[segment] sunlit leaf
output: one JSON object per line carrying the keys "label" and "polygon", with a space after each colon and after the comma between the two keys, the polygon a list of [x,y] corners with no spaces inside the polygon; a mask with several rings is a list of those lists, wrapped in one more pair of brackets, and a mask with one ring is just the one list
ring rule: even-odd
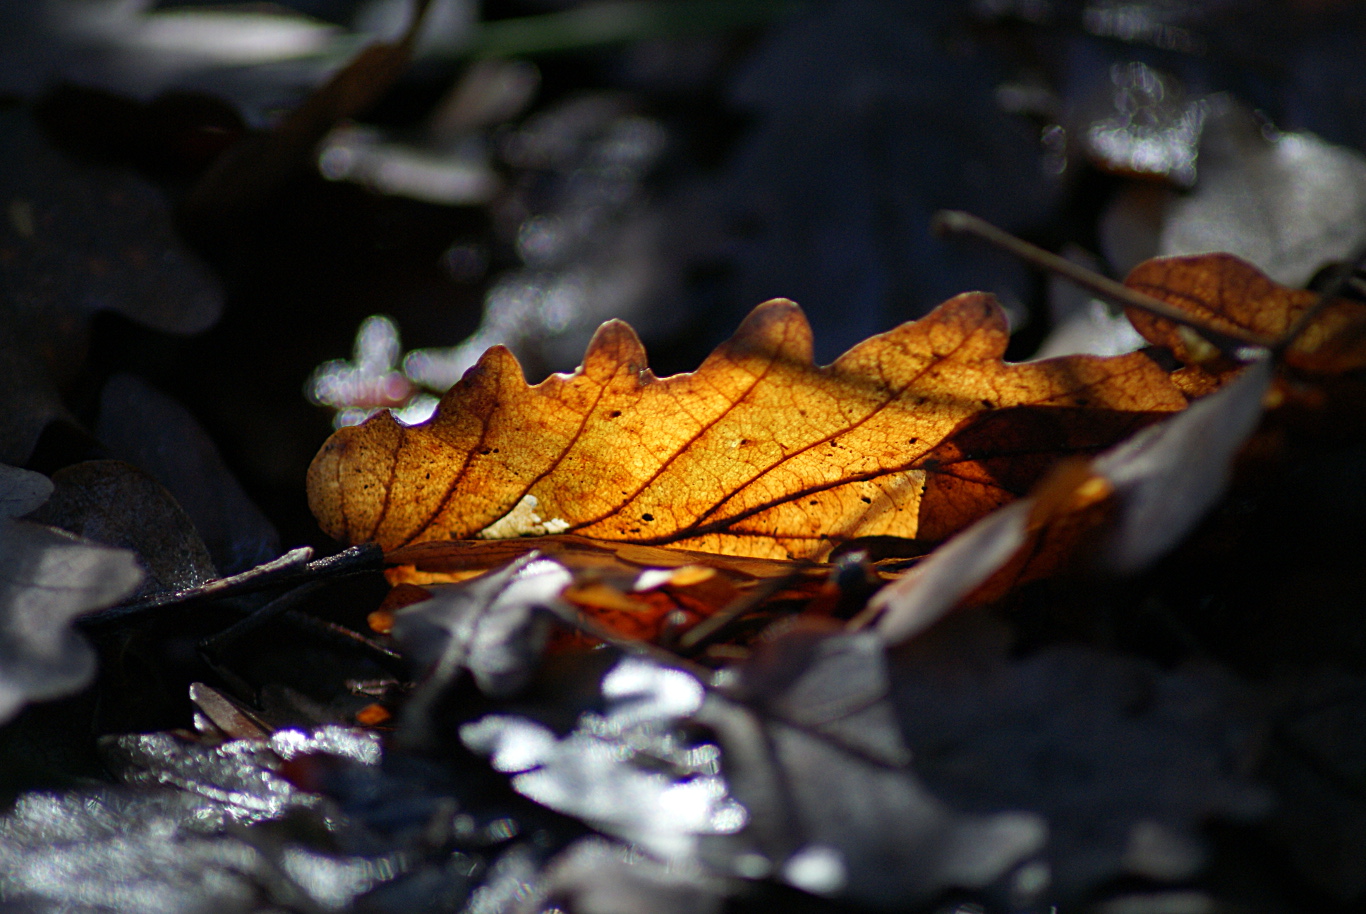
{"label": "sunlit leaf", "polygon": [[[842,541],[870,535],[917,537],[922,517],[938,508],[926,485],[936,471],[934,449],[965,422],[988,410],[1021,406],[1158,414],[1182,408],[1184,400],[1156,366],[1143,355],[1068,358],[1009,366],[1001,361],[1007,340],[1004,316],[990,296],[965,293],[929,315],[859,344],[827,368],[811,364],[811,330],[797,307],[780,299],[761,306],[693,373],[658,379],[649,372],[639,340],[622,322],[608,322],[596,334],[580,369],[529,388],[510,352],[496,346],[447,394],[432,421],[406,429],[384,414],[333,435],[309,468],[310,503],[325,531],[348,542],[374,541],[388,549],[427,540],[572,533],[604,540],[758,557],[823,559]],[[960,525],[990,511],[1002,498],[993,490],[986,499],[957,499],[952,510]],[[1059,443],[1027,442],[1037,450],[1056,451]],[[1018,451],[1022,441],[1007,435],[1005,448]]]}

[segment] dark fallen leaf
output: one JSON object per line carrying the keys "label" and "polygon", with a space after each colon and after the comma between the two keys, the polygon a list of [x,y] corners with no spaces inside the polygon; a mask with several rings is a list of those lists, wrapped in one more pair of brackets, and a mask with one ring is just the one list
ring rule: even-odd
{"label": "dark fallen leaf", "polygon": [[982,814],[1007,810],[1030,810],[1046,818],[1048,830],[1045,877],[1055,898],[1068,899],[1124,874],[1164,881],[1183,881],[1196,874],[1207,860],[1199,829],[1211,819],[1247,823],[1264,817],[1272,806],[1269,794],[1248,777],[1261,745],[1262,726],[1249,690],[1214,667],[1192,667],[1168,673],[1147,662],[1081,647],[1055,647],[1015,662],[999,654],[973,665],[933,662],[936,651],[965,649],[962,629],[943,633],[901,655],[891,671],[893,700],[914,759],[914,768],[936,796],[962,810]]}
{"label": "dark fallen leaf", "polygon": [[132,549],[148,576],[139,595],[186,590],[218,577],[210,557],[192,522],[164,487],[137,468],[117,460],[95,460],[73,465],[54,473],[55,494],[32,515],[32,519],[108,545]]}
{"label": "dark fallen leaf", "polygon": [[885,764],[899,767],[910,761],[910,753],[900,736],[888,696],[890,686],[885,665],[884,642],[872,632],[837,636],[815,628],[791,633],[775,641],[763,643],[748,662],[736,669],[733,684],[726,685],[726,694],[759,710],[775,719],[812,730]]}
{"label": "dark fallen leaf", "polygon": [[[880,671],[884,660],[876,639],[865,636],[800,634],[781,640],[738,673],[738,687],[752,702],[747,706],[710,694],[693,718],[715,731],[722,749],[721,768],[731,792],[749,813],[745,829],[736,835],[704,840],[703,858],[724,871],[746,876],[771,875],[805,891],[887,909],[902,909],[954,887],[980,889],[999,883],[1036,856],[1048,833],[1040,818],[1028,813],[959,814],[929,793],[906,763],[905,746],[888,693],[876,673],[850,675],[857,658]],[[773,672],[805,667],[797,680]],[[1022,899],[1037,900],[1038,887],[1018,893]],[[784,716],[764,712],[775,708]]]}
{"label": "dark fallen leaf", "polygon": [[0,464],[0,518],[15,518],[29,513],[44,503],[52,493],[53,485],[50,479],[40,473]]}
{"label": "dark fallen leaf", "polygon": [[189,688],[189,697],[195,708],[195,730],[205,738],[225,741],[233,739],[262,739],[269,736],[272,728],[257,719],[256,715],[221,693],[201,683],[192,683]]}
{"label": "dark fallen leaf", "polygon": [[103,390],[95,434],[109,449],[112,456],[139,467],[166,487],[190,518],[222,575],[231,575],[248,570],[281,554],[278,534],[228,470],[211,438],[183,406],[132,375],[120,374],[111,378]]}
{"label": "dark fallen leaf", "polygon": [[[69,625],[78,615],[118,602],[135,590],[144,577],[132,552],[101,545],[49,527],[0,515],[0,723],[12,717],[24,704],[76,692],[92,678],[95,665],[94,653]],[[42,501],[43,491],[51,484],[37,474],[6,467],[0,479],[0,503],[8,512],[29,509]]]}
{"label": "dark fallen leaf", "polygon": [[0,310],[0,459],[25,462],[45,425],[54,418],[69,417],[60,396],[80,368],[87,343],[87,320],[96,311],[111,310],[159,331],[181,334],[200,332],[216,322],[223,302],[215,280],[178,239],[167,203],[159,191],[134,175],[107,167],[74,162],[46,144],[26,112],[17,109],[0,113],[0,198],[8,209],[0,220],[0,284],[5,290]]}
{"label": "dark fallen leaf", "polygon": [[1264,829],[1315,886],[1346,902],[1366,895],[1366,861],[1358,850],[1366,844],[1366,737],[1359,723],[1366,718],[1366,678],[1338,668],[1328,667],[1284,677],[1272,687],[1275,730],[1259,773],[1278,794],[1278,804]]}

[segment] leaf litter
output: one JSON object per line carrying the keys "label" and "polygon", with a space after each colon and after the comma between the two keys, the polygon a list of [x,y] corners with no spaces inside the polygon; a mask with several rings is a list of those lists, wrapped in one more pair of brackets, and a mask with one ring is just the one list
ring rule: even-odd
{"label": "leaf litter", "polygon": [[[23,714],[4,734],[19,747],[33,719],[75,708],[78,731],[144,731],[100,740],[103,783],[22,792],[0,821],[6,898],[35,909],[485,911],[988,909],[1205,910],[1241,896],[1254,911],[1279,907],[1228,885],[1267,886],[1240,846],[1267,841],[1290,860],[1274,867],[1350,904],[1364,885],[1352,851],[1361,827],[1351,726],[1360,710],[1360,647],[1348,632],[1359,616],[1331,574],[1273,625],[1260,602],[1246,621],[1207,583],[1230,568],[1229,545],[1260,537],[1259,555],[1298,590],[1325,566],[1309,546],[1281,543],[1266,519],[1305,494],[1296,523],[1308,523],[1314,467],[1353,467],[1354,305],[1333,303],[1305,328],[1299,320],[1316,298],[1263,284],[1235,262],[1146,264],[1146,291],[1193,316],[1185,331],[1148,320],[1149,352],[1125,357],[1159,384],[1158,408],[992,402],[946,420],[914,458],[922,491],[905,527],[845,529],[829,549],[717,555],[713,543],[554,533],[570,500],[506,498],[503,513],[390,551],[386,601],[373,546],[314,562],[308,549],[253,568],[274,553],[260,528],[214,526],[238,508],[191,507],[196,482],[174,484],[140,440],[114,442],[124,422],[105,420],[99,436],[163,481],[186,509],[167,552],[125,531],[145,567],[164,557],[181,561],[155,594],[103,598],[83,623],[101,654],[100,708],[81,718],[88,693]],[[148,667],[171,679],[210,671],[216,686],[188,682],[190,718],[121,727]],[[19,515],[49,497],[45,478],[16,471],[0,499]],[[1219,332],[1278,337],[1294,329],[1296,342],[1263,359],[1220,345]],[[122,496],[75,512],[68,493],[62,514],[71,527],[116,511]],[[608,452],[638,460],[642,432]],[[507,391],[534,391],[504,359]],[[1016,371],[993,346],[984,373]],[[209,459],[187,477],[226,480]],[[198,562],[208,541],[226,579]],[[1329,515],[1353,518],[1348,486]],[[1258,637],[1293,630],[1279,653]],[[1265,656],[1290,658],[1291,670],[1266,672]],[[480,532],[543,535],[450,540]],[[584,475],[599,480],[614,469],[606,459]],[[823,372],[802,357],[794,374]]]}

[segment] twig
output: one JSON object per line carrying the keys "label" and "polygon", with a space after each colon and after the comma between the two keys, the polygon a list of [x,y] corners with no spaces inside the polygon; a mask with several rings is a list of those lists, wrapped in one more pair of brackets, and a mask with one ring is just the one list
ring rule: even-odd
{"label": "twig", "polygon": [[308,598],[323,587],[328,582],[316,580],[304,583],[292,589],[251,613],[231,626],[201,641],[198,646],[201,653],[216,655],[223,647],[236,641]]}
{"label": "twig", "polygon": [[721,609],[688,630],[678,639],[677,646],[680,652],[693,655],[725,633],[740,619],[776,593],[800,579],[806,569],[805,565],[801,569],[784,576],[766,580],[750,592],[738,596]]}
{"label": "twig", "polygon": [[334,555],[311,561],[313,550],[308,547],[294,549],[282,556],[234,576],[212,580],[196,587],[174,592],[155,594],[133,603],[113,607],[85,616],[77,621],[81,628],[96,628],[150,611],[191,601],[232,597],[316,579],[330,579],[383,570],[383,552],[379,547],[369,544],[351,547]]}
{"label": "twig", "polygon": [[943,210],[936,213],[930,226],[937,235],[969,235],[988,242],[1044,270],[1050,271],[1103,298],[1121,306],[1137,308],[1172,322],[1195,330],[1227,355],[1240,361],[1238,350],[1248,346],[1271,349],[1277,345],[1277,341],[1249,332],[1233,329],[1215,330],[1168,304],[1094,272],[1016,237],[973,215],[962,211]]}

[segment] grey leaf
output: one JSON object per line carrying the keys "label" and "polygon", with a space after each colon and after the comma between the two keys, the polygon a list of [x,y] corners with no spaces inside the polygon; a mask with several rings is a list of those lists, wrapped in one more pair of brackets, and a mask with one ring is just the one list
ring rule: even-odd
{"label": "grey leaf", "polygon": [[80,690],[94,674],[94,652],[69,625],[80,614],[112,604],[132,593],[144,577],[131,551],[107,547],[34,523],[0,518],[0,722],[10,719],[25,703],[49,699]]}
{"label": "grey leaf", "polygon": [[34,510],[46,501],[53,491],[53,483],[40,473],[0,464],[0,518],[20,517]]}

